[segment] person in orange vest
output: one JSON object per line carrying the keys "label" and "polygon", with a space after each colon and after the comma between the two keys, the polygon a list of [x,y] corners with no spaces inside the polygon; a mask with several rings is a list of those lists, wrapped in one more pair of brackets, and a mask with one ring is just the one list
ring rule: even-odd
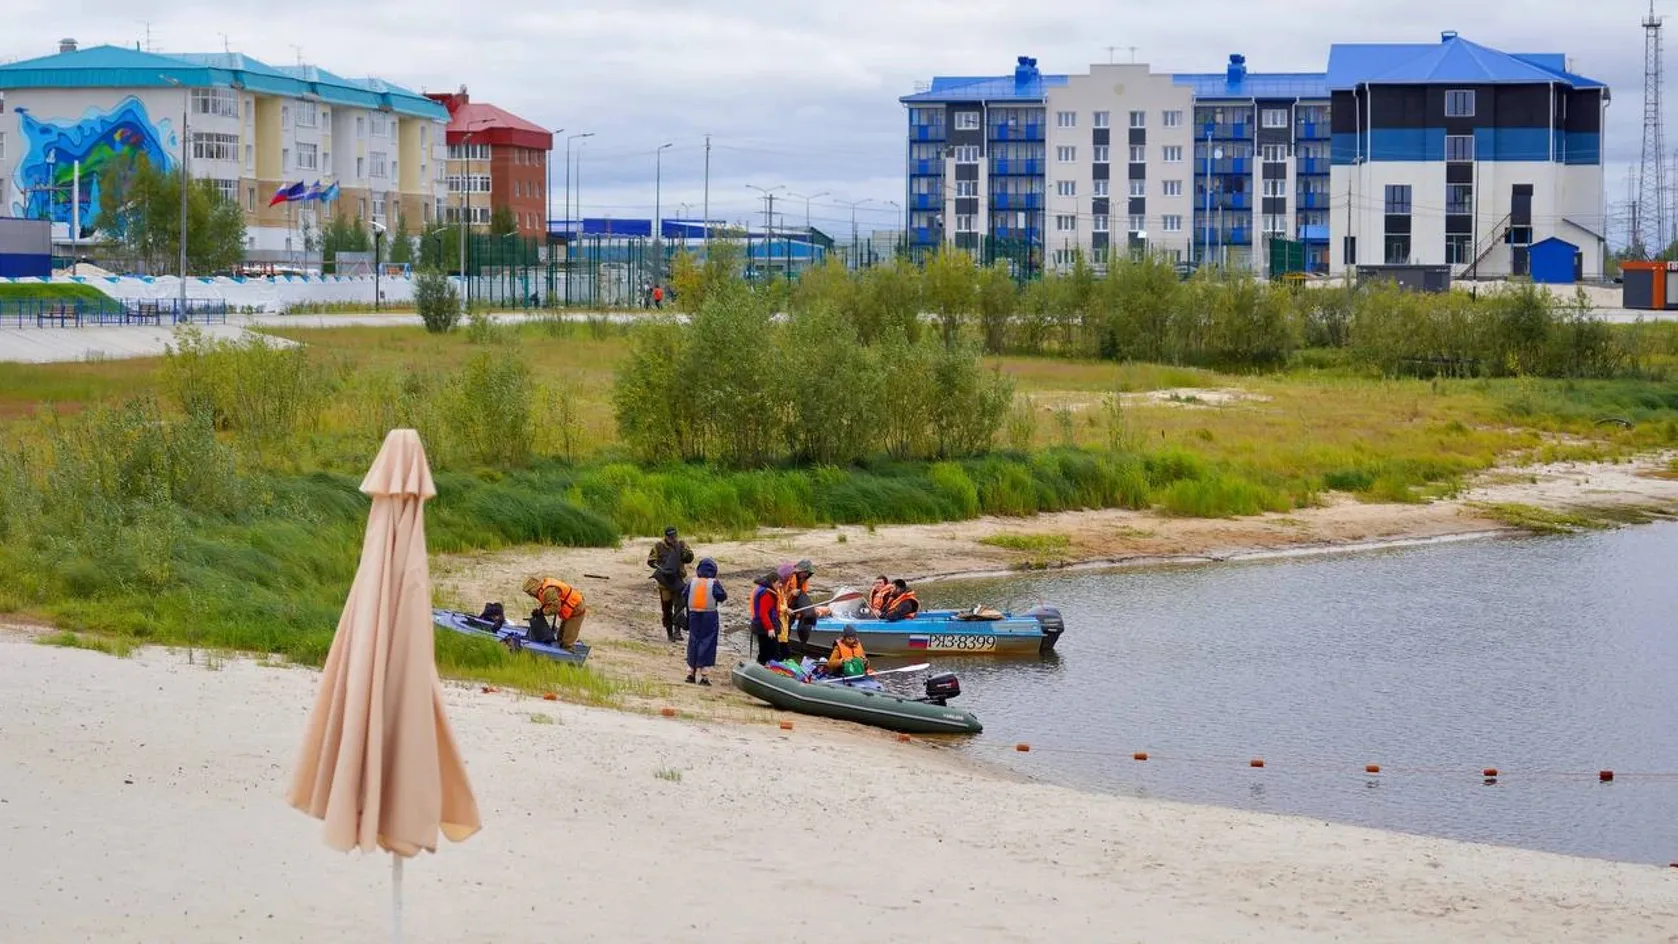
{"label": "person in orange vest", "polygon": [[867,607],[869,614],[876,617],[883,617],[888,610],[891,596],[894,591],[893,585],[885,575],[878,575],[869,596]]}
{"label": "person in orange vest", "polygon": [[845,673],[846,665],[850,660],[860,660],[861,673],[851,674],[866,674],[868,666],[866,654],[855,627],[846,625],[840,638],[835,643],[826,662],[828,671],[831,675],[838,676]]}
{"label": "person in orange vest", "polygon": [[813,564],[809,559],[803,559],[795,564],[792,580],[791,610],[796,613],[795,629],[801,644],[807,644],[819,618],[831,615],[831,608],[814,604],[809,592],[809,584],[813,574]]}
{"label": "person in orange vest", "polygon": [[664,290],[661,285],[655,285],[652,290],[652,298],[655,309],[661,309],[664,298]]}
{"label": "person in orange vest", "polygon": [[752,602],[751,628],[758,647],[756,661],[761,665],[779,660],[779,638],[784,626],[779,588],[780,579],[775,571],[756,579]]}
{"label": "person in orange vest", "polygon": [[698,563],[695,577],[688,582],[684,590],[688,621],[687,658],[689,671],[684,681],[710,687],[709,669],[715,665],[720,628],[719,604],[727,600],[727,592],[717,577],[718,571],[715,562],[707,557]]}
{"label": "person in orange vest", "polygon": [[531,577],[524,582],[523,591],[537,600],[539,607],[532,613],[530,636],[531,641],[541,643],[557,643],[560,648],[570,650],[576,643],[587,611],[580,590],[554,578],[541,578]]}
{"label": "person in orange vest", "polygon": [[919,608],[918,600],[912,590],[910,590],[905,580],[899,578],[893,581],[894,591],[890,599],[887,611],[881,616],[884,620],[892,622],[915,618]]}

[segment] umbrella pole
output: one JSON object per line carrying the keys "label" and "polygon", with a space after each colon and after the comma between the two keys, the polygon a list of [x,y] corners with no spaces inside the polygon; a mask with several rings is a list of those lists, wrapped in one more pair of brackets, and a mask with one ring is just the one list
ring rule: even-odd
{"label": "umbrella pole", "polygon": [[393,915],[392,938],[393,944],[401,944],[402,936],[402,885],[403,863],[402,857],[392,852],[392,911]]}

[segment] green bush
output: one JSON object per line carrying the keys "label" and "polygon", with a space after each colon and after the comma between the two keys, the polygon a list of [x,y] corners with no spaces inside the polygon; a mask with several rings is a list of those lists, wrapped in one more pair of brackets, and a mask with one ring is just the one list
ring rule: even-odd
{"label": "green bush", "polygon": [[414,297],[416,309],[427,331],[434,333],[446,333],[454,328],[461,316],[461,301],[458,293],[449,279],[436,269],[426,269],[419,272],[414,278]]}

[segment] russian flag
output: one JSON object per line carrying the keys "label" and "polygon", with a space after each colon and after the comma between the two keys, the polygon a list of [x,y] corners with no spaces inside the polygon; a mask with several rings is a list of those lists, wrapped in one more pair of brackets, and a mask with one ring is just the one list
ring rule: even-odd
{"label": "russian flag", "polygon": [[300,199],[306,191],[306,186],[301,180],[294,184],[280,187],[275,193],[268,206],[272,207],[281,203],[293,201]]}
{"label": "russian flag", "polygon": [[907,647],[910,649],[927,649],[929,641],[928,636],[922,635],[913,635],[908,638]]}

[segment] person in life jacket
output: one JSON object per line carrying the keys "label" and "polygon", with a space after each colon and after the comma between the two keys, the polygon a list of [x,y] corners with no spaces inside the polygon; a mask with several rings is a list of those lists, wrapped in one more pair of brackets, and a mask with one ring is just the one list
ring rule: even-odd
{"label": "person in life jacket", "polygon": [[524,582],[523,591],[537,600],[540,606],[532,613],[530,636],[531,642],[556,643],[563,649],[569,650],[576,644],[586,612],[583,595],[580,590],[554,578],[541,578],[531,577]]}
{"label": "person in life jacket", "polygon": [[720,628],[719,604],[727,600],[727,593],[717,576],[717,566],[711,558],[705,558],[698,563],[695,577],[686,584],[684,590],[688,621],[687,659],[689,670],[684,681],[710,687],[709,669],[715,665]]}
{"label": "person in life jacket", "polygon": [[791,562],[779,565],[776,572],[779,607],[779,626],[773,658],[778,661],[791,659],[790,640],[794,615],[792,611],[797,586],[795,568]]}
{"label": "person in life jacket", "polygon": [[881,617],[887,611],[894,588],[890,580],[884,575],[878,575],[868,597],[867,609],[869,614],[876,617]]}
{"label": "person in life jacket", "polygon": [[914,618],[919,611],[919,604],[914,592],[910,590],[905,580],[899,578],[893,581],[893,593],[890,599],[887,610],[883,615],[883,619],[893,622]]}
{"label": "person in life jacket", "polygon": [[751,628],[758,647],[756,661],[762,666],[778,659],[779,647],[779,637],[783,631],[782,606],[779,587],[780,579],[776,573],[772,572],[756,579],[751,608]]}
{"label": "person in life jacket", "polygon": [[866,674],[868,666],[866,654],[854,627],[846,625],[840,638],[835,643],[827,660],[827,668],[830,674],[848,676]]}
{"label": "person in life jacket", "polygon": [[810,560],[804,559],[795,564],[792,582],[791,610],[795,615],[795,629],[801,643],[807,644],[819,618],[830,615],[832,611],[828,607],[815,605],[809,593],[809,583],[813,573],[813,565]]}

